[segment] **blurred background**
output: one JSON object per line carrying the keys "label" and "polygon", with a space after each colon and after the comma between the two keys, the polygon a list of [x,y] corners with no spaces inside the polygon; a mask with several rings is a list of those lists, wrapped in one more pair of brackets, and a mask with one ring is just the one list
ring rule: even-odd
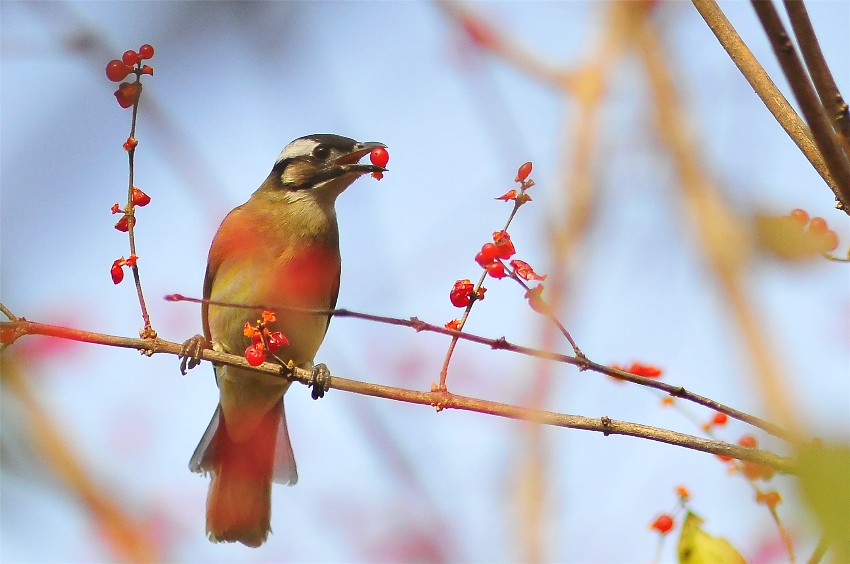
{"label": "blurred background", "polygon": [[[511,206],[493,199],[510,189],[519,164],[534,161],[532,203],[522,208],[510,230],[519,256],[560,286],[559,312],[586,355],[603,364],[643,361],[663,367],[665,380],[758,416],[769,415],[734,314],[706,258],[682,196],[674,163],[656,131],[654,102],[642,62],[629,45],[617,44],[618,8],[602,2],[507,2],[470,4],[468,17],[457,16],[458,4],[366,2],[3,2],[0,84],[0,238],[0,299],[13,313],[32,320],[133,337],[142,325],[130,277],[115,287],[108,273],[113,260],[129,253],[126,235],[114,231],[110,205],[126,199],[129,110],[119,109],[103,71],[107,61],[149,42],[156,50],[139,109],[135,184],[154,200],[137,212],[137,252],[153,326],[163,339],[180,342],[201,330],[198,306],[161,300],[170,292],[200,297],[208,247],[221,219],[260,185],[283,146],[303,134],[326,132],[387,144],[391,157],[384,180],[360,179],[337,202],[344,255],[340,307],[443,324],[460,314],[447,299],[454,280],[480,276],[472,257],[506,219]],[[332,391],[318,403],[299,385],[286,394],[289,425],[300,470],[298,486],[273,488],[272,536],[260,549],[210,544],[203,533],[207,481],[186,466],[218,400],[212,370],[205,364],[182,377],[175,357],[26,336],[3,353],[0,557],[6,562],[103,561],[126,557],[110,528],[123,519],[153,560],[202,562],[343,561],[508,561],[617,562],[652,560],[658,538],[648,524],[676,505],[675,486],[686,485],[709,531],[726,537],[752,562],[786,559],[771,515],[753,500],[752,487],[711,455],[643,440],[556,428],[535,428],[491,416],[434,409]],[[740,217],[802,209],[827,219],[846,252],[849,224],[824,183],[765,109],[689,2],[644,6],[670,69],[702,164],[726,205]],[[790,263],[757,254],[749,256],[743,288],[800,417],[815,436],[850,439],[848,268],[819,259]],[[699,435],[712,411],[685,405],[692,419],[662,405],[657,394],[607,377],[461,342],[452,362],[447,385],[455,393],[580,415],[632,421]],[[341,318],[334,321],[317,358],[338,376],[422,390],[438,379],[448,338]],[[510,281],[489,279],[486,300],[475,306],[467,331],[569,353]],[[823,50],[845,95],[850,91],[849,3],[824,1],[807,4]],[[720,4],[780,88],[788,89],[749,3]],[[804,559],[818,537],[788,478],[772,481],[785,499],[779,510]],[[580,132],[589,108],[555,81],[584,67],[603,72],[588,137]],[[732,442],[754,430],[733,421],[717,435]],[[764,446],[784,453],[785,444],[755,432]],[[661,559],[675,558],[675,542],[667,542]],[[49,428],[62,439],[44,451]]]}

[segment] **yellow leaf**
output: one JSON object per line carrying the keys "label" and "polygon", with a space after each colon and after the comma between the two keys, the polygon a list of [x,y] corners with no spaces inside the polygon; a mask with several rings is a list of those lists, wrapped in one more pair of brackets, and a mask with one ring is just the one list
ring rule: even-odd
{"label": "yellow leaf", "polygon": [[679,562],[685,564],[745,564],[745,560],[727,540],[721,537],[714,537],[703,530],[701,526],[703,520],[695,514],[689,511],[683,524],[678,546],[678,554]]}

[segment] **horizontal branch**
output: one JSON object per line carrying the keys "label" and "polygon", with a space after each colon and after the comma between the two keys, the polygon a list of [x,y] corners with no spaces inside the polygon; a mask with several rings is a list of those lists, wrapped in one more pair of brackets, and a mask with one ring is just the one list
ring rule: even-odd
{"label": "horizontal branch", "polygon": [[[453,394],[444,390],[425,392],[369,383],[332,376],[328,387],[353,393],[434,407],[438,410],[455,409],[554,426],[600,432],[607,436],[614,434],[632,436],[718,455],[765,464],[785,473],[796,473],[792,459],[762,450],[747,448],[721,441],[707,439],[641,424],[613,420],[607,417],[593,418],[522,407]],[[149,356],[162,353],[179,356],[184,345],[159,339],[141,339],[115,336],[34,322],[19,318],[8,322],[0,322],[0,331],[7,343],[25,335],[41,335],[115,347],[135,349]],[[218,364],[227,365],[285,378],[304,384],[312,384],[313,378],[312,371],[296,368],[289,368],[267,362],[255,367],[250,366],[244,357],[203,349],[199,358]]]}
{"label": "horizontal branch", "polygon": [[775,436],[794,443],[795,438],[789,431],[773,423],[733,408],[675,385],[610,367],[584,358],[519,345],[508,341],[503,337],[493,339],[461,331],[453,330],[426,322],[414,317],[407,319],[364,313],[345,309],[308,309],[285,306],[277,304],[256,304],[249,306],[188,297],[178,294],[166,295],[167,301],[180,301],[249,309],[263,309],[304,313],[341,318],[352,318],[389,325],[411,328],[418,332],[431,332],[448,336],[486,346],[493,349],[504,350],[536,358],[573,365],[582,370],[588,370],[609,376],[613,378],[656,389],[678,398],[704,406],[761,429]]}

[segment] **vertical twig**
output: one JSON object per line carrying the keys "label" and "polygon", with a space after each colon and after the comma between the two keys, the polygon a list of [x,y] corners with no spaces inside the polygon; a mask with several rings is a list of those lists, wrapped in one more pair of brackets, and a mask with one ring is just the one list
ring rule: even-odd
{"label": "vertical twig", "polygon": [[792,42],[771,0],[751,0],[754,9],[767,34],[768,38],[804,116],[812,132],[813,137],[835,182],[833,190],[838,201],[838,207],[850,216],[850,163],[835,141],[832,127]]}
{"label": "vertical twig", "polygon": [[693,4],[724,49],[766,107],[828,185],[835,192],[838,188],[812,137],[810,130],[769,76],[714,0],[692,0]]}
{"label": "vertical twig", "polygon": [[844,100],[836,84],[832,74],[826,62],[810,20],[805,4],[802,0],[784,0],[784,4],[789,16],[790,22],[810,75],[821,101],[829,116],[832,124],[837,133],[842,136],[846,147],[850,148],[847,144],[850,140],[850,112],[848,112],[848,105]]}

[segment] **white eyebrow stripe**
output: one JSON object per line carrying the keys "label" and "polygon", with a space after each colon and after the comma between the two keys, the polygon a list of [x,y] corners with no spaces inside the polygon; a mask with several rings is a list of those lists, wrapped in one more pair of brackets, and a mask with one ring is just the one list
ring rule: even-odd
{"label": "white eyebrow stripe", "polygon": [[276,162],[279,163],[285,159],[300,156],[307,156],[311,154],[313,150],[318,144],[315,140],[300,138],[288,144],[281,152]]}

